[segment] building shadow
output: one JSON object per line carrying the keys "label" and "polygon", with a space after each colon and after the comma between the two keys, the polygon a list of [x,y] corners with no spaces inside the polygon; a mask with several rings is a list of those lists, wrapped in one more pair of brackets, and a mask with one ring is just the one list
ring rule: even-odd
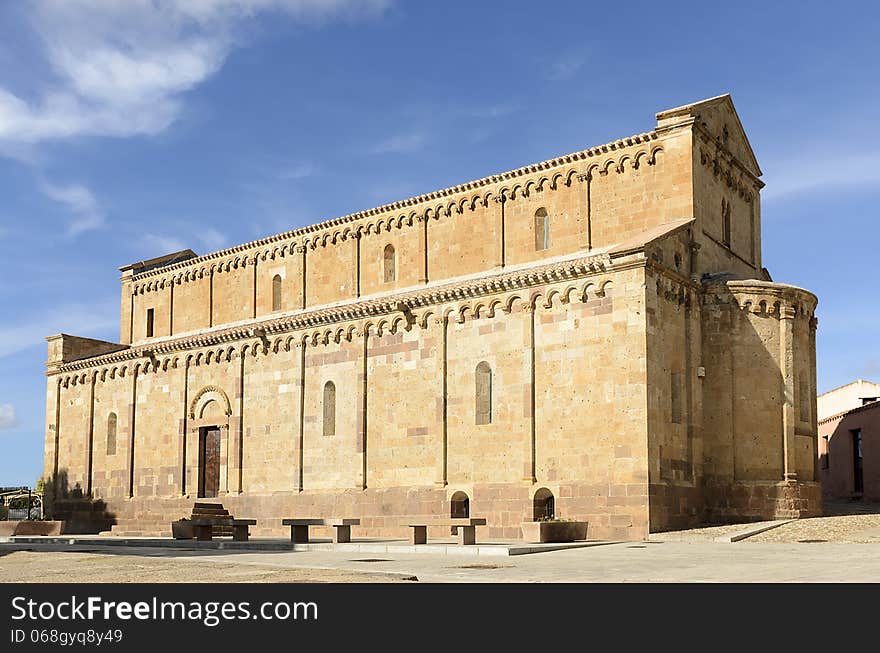
{"label": "building shadow", "polygon": [[869,515],[880,514],[880,502],[854,499],[840,499],[826,498],[823,503],[824,516],[836,516]]}
{"label": "building shadow", "polygon": [[43,498],[44,520],[65,521],[63,534],[97,534],[103,531],[109,531],[117,522],[115,514],[108,511],[106,502],[99,498],[92,497],[84,491],[78,482],[70,488],[67,470],[59,469],[58,473],[44,480],[44,493]]}

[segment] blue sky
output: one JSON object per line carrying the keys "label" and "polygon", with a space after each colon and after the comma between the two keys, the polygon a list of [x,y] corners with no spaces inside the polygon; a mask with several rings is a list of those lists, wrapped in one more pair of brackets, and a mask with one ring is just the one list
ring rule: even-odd
{"label": "blue sky", "polygon": [[0,452],[0,485],[34,483],[41,473],[45,403],[45,335],[61,332],[112,340],[118,339],[119,266],[184,248],[206,252],[648,130],[657,111],[730,91],[764,172],[763,210],[764,260],[775,280],[806,287],[819,295],[818,368],[820,393],[859,377],[880,381],[880,355],[877,253],[880,195],[880,143],[877,138],[879,10],[871,3],[726,3],[719,8],[693,3],[486,2],[362,0],[40,0],[0,3]]}

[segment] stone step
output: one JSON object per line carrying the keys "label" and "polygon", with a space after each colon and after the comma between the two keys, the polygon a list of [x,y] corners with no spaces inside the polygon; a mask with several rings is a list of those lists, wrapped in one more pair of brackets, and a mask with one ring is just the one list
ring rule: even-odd
{"label": "stone step", "polygon": [[169,538],[172,537],[172,533],[170,529],[163,531],[159,530],[155,531],[151,531],[129,530],[110,533],[101,533],[102,536],[111,537],[165,537]]}

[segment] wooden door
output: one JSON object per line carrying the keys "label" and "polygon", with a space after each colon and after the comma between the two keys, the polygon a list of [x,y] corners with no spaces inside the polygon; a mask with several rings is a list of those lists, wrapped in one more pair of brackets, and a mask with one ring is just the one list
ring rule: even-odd
{"label": "wooden door", "polygon": [[216,427],[208,427],[200,429],[199,470],[199,497],[209,498],[218,497],[220,485],[220,429]]}

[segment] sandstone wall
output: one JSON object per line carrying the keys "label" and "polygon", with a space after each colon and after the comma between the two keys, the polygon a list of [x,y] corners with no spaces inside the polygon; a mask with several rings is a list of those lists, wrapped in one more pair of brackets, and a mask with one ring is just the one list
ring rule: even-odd
{"label": "sandstone wall", "polygon": [[[690,130],[677,128],[661,135],[646,134],[507,173],[208,255],[123,276],[121,341],[139,343],[146,339],[146,310],[154,309],[154,339],[272,314],[272,279],[277,273],[282,279],[282,312],[312,308],[470,275],[490,272],[584,251],[600,251],[637,236],[649,228],[694,215],[694,173]],[[548,247],[537,237],[535,216],[545,211],[549,220]],[[386,281],[384,251],[393,245],[395,274]]]}
{"label": "sandstone wall", "polygon": [[[518,523],[531,517],[533,492],[545,486],[555,493],[559,515],[590,520],[593,536],[640,538],[647,533],[647,454],[645,420],[645,350],[643,269],[635,268],[593,279],[555,284],[478,301],[439,305],[407,317],[339,324],[335,331],[292,333],[279,338],[246,341],[217,348],[195,348],[181,355],[137,360],[67,376],[62,387],[60,472],[89,488],[87,463],[90,375],[96,374],[91,486],[93,499],[104,499],[119,519],[147,519],[148,512],[132,512],[142,497],[194,498],[198,495],[199,429],[209,425],[222,429],[220,499],[237,496],[278,534],[280,516],[270,497],[289,497],[280,504],[330,514],[340,496],[355,497],[351,510],[373,522],[373,534],[398,532],[395,516],[448,513],[451,494],[462,490],[470,497],[472,514],[488,517],[490,536],[519,537]],[[492,369],[491,424],[476,424],[476,365],[486,361]],[[111,411],[118,415],[116,454],[106,455],[107,417]],[[334,384],[336,403],[331,433],[325,428],[325,385]],[[134,468],[130,468],[130,422],[134,419]],[[55,435],[47,428],[47,452]],[[134,413],[127,409],[135,387]]]}
{"label": "sandstone wall", "polygon": [[[814,320],[815,297],[806,291],[781,284],[742,281],[709,288],[703,303],[703,360],[706,372],[704,383],[703,428],[706,503],[710,517],[770,518],[784,515],[805,516],[821,511],[815,467],[815,401],[809,389],[815,387]],[[799,400],[797,387],[800,378],[807,393]],[[803,414],[810,422],[799,418],[800,401],[808,403]]]}

